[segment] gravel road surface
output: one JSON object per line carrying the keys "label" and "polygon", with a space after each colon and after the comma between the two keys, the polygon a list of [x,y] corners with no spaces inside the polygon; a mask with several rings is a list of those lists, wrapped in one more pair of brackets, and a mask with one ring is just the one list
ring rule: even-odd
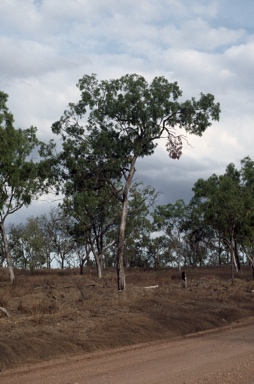
{"label": "gravel road surface", "polygon": [[163,341],[92,354],[68,358],[20,368],[0,373],[0,384],[7,384],[195,384],[254,384],[254,320],[249,319],[245,323],[211,332],[207,332],[167,341]]}

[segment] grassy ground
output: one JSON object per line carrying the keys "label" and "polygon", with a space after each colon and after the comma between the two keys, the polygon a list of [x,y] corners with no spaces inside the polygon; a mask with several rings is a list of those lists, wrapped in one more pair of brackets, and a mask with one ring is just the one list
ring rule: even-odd
{"label": "grassy ground", "polygon": [[[78,270],[52,271],[41,271],[32,275],[24,271],[16,271],[16,284],[10,287],[6,270],[0,269],[0,306],[6,309],[11,317],[0,311],[0,370],[53,358],[82,353],[168,338],[222,326],[242,318],[254,316],[254,282],[251,277],[251,270],[246,270],[232,282],[229,268],[208,268],[187,270],[188,283],[187,288],[182,288],[179,274],[176,270],[156,271],[127,271],[127,291],[117,292],[116,275],[115,271],[104,271],[103,279],[97,279],[95,270],[86,270],[83,276],[78,275]],[[154,288],[145,288],[146,287],[159,285]]]}

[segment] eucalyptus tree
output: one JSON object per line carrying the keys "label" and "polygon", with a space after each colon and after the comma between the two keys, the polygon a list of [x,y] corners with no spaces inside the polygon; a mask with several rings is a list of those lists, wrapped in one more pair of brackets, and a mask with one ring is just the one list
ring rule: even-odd
{"label": "eucalyptus tree", "polygon": [[55,259],[58,263],[60,268],[64,270],[67,261],[68,263],[75,255],[75,244],[73,239],[71,235],[71,231],[73,224],[71,216],[66,214],[60,207],[55,207],[50,210],[49,215],[49,220],[51,223],[51,237],[52,251],[55,255]]}
{"label": "eucalyptus tree", "polygon": [[83,243],[85,252],[80,260],[80,266],[82,271],[82,266],[86,260],[89,260],[93,256],[95,261],[97,272],[97,277],[102,278],[102,272],[103,258],[106,251],[116,243],[115,239],[110,239],[109,234],[116,225],[118,217],[116,207],[109,198],[108,194],[101,190],[96,193],[91,191],[91,192],[84,190],[70,197],[65,197],[62,207],[74,220],[72,235],[77,245]]}
{"label": "eucalyptus tree", "polygon": [[28,269],[33,272],[35,268],[42,268],[45,264],[47,260],[44,250],[44,237],[42,232],[40,228],[38,217],[31,216],[27,219],[25,223],[18,224],[16,225],[12,224],[9,229],[8,235],[10,246],[12,252],[12,256],[15,266],[23,268]]}
{"label": "eucalyptus tree", "polygon": [[14,128],[14,118],[7,106],[8,95],[4,92],[0,92],[0,230],[4,246],[5,255],[9,271],[11,283],[14,282],[15,278],[13,270],[11,256],[8,243],[5,226],[7,217],[13,214],[24,206],[28,206],[33,200],[37,198],[48,189],[50,183],[47,171],[49,170],[49,162],[40,159],[39,152],[42,147],[46,150],[46,146],[37,139],[36,134],[37,129],[34,126],[23,130]]}
{"label": "eucalyptus tree", "polygon": [[26,253],[24,249],[22,237],[23,237],[24,228],[24,224],[18,224],[16,225],[12,224],[8,227],[7,231],[8,241],[9,248],[12,254],[12,261],[15,267],[24,269],[28,269],[27,268],[29,262],[28,260],[28,256]]}
{"label": "eucalyptus tree", "polygon": [[83,243],[85,252],[80,260],[80,271],[82,271],[84,263],[87,260],[93,255],[96,265],[98,278],[102,278],[102,267],[103,257],[105,253],[116,241],[115,239],[108,241],[109,237],[108,234],[116,226],[119,219],[119,211],[120,203],[115,197],[115,192],[108,189],[108,183],[114,181],[107,175],[102,173],[102,166],[95,161],[89,142],[84,137],[84,140],[78,139],[74,136],[63,141],[63,150],[59,155],[59,173],[62,184],[62,190],[64,197],[61,207],[65,214],[71,216],[73,221],[72,235],[77,244]]}
{"label": "eucalyptus tree", "polygon": [[176,260],[175,261],[175,256],[173,251],[172,250],[171,241],[168,237],[164,235],[161,235],[154,238],[150,238],[147,248],[147,266],[152,267],[156,270],[162,268],[163,268],[174,265]]}
{"label": "eucalyptus tree", "polygon": [[[86,155],[95,166],[96,176],[106,179],[109,186],[117,195],[122,207],[117,243],[117,262],[118,290],[125,290],[124,252],[125,235],[129,192],[136,168],[137,159],[152,155],[160,138],[167,138],[166,149],[171,159],[179,159],[182,153],[182,144],[183,134],[177,134],[177,128],[183,129],[189,133],[201,136],[207,127],[211,125],[211,120],[219,120],[220,107],[212,94],[201,94],[199,100],[193,99],[182,101],[182,92],[176,82],[171,83],[164,77],[155,77],[149,84],[144,77],[136,74],[128,74],[117,79],[99,81],[95,75],[86,75],[79,81],[78,86],[81,92],[81,99],[76,103],[70,103],[60,120],[53,124],[52,129],[54,133],[61,134],[64,141],[70,139],[76,142],[88,142],[92,151]],[[115,188],[115,183],[112,184],[112,180],[121,185],[120,189]]]}
{"label": "eucalyptus tree", "polygon": [[43,214],[37,217],[40,232],[42,233],[43,239],[43,251],[46,259],[46,263],[47,269],[50,269],[53,261],[55,259],[54,232],[54,212],[53,207],[49,212],[48,214]]}
{"label": "eucalyptus tree", "polygon": [[182,235],[184,222],[187,220],[187,214],[188,208],[183,200],[179,199],[173,204],[169,203],[165,205],[161,205],[157,206],[153,214],[154,225],[155,231],[162,231],[164,234],[170,241],[171,252],[175,253],[179,271],[181,270],[182,254],[182,247],[183,239]]}
{"label": "eucalyptus tree", "polygon": [[243,220],[240,224],[239,229],[241,230],[239,235],[241,243],[242,250],[245,252],[246,256],[252,267],[253,277],[254,279],[254,161],[248,156],[241,160],[241,167],[240,171],[242,182],[242,187],[245,191],[245,196],[246,212]]}
{"label": "eucalyptus tree", "polygon": [[212,226],[206,219],[205,213],[203,207],[200,203],[200,201],[193,197],[188,205],[187,212],[185,219],[182,225],[182,229],[185,235],[184,237],[185,243],[187,243],[190,250],[189,257],[188,255],[189,264],[195,266],[199,265],[200,266],[204,265],[208,260],[211,252],[209,247],[211,240],[215,235],[215,230]]}
{"label": "eucalyptus tree", "polygon": [[40,215],[36,217],[30,216],[23,223],[17,224],[10,224],[8,227],[8,239],[12,255],[12,259],[16,267],[29,268],[32,270],[35,267],[45,266],[50,270],[52,261],[56,258],[58,249],[56,244],[57,240],[57,235],[59,234],[58,225],[59,227],[58,221],[61,220],[60,211],[56,208],[51,208],[48,214]]}
{"label": "eucalyptus tree", "polygon": [[238,251],[238,244],[244,240],[244,230],[250,230],[250,221],[254,216],[254,207],[253,192],[254,184],[249,185],[244,175],[244,170],[237,170],[234,164],[232,163],[227,166],[225,174],[218,176],[214,174],[206,180],[200,179],[196,182],[193,189],[194,193],[193,199],[203,212],[206,223],[219,233],[230,253],[232,268],[232,279],[234,276],[234,268],[237,272],[240,268],[240,259]]}
{"label": "eucalyptus tree", "polygon": [[133,182],[129,194],[129,202],[128,213],[125,236],[125,249],[124,264],[134,266],[145,266],[147,263],[147,250],[153,230],[152,219],[151,215],[156,205],[159,193],[151,186],[144,186],[144,183]]}

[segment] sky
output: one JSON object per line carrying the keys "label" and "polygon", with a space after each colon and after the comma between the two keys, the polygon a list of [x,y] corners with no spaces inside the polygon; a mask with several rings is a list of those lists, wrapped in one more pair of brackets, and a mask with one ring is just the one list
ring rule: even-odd
{"label": "sky", "polygon": [[[223,174],[227,165],[232,162],[239,168],[241,159],[248,155],[254,160],[254,111],[253,104],[254,82],[254,0],[248,0],[70,0],[0,0],[0,89],[9,95],[8,106],[14,116],[16,128],[27,128],[34,124],[38,129],[38,137],[46,142],[51,138],[58,139],[51,131],[51,126],[63,113],[69,102],[77,102],[80,96],[76,83],[86,74],[96,73],[99,79],[113,79],[126,74],[137,73],[150,81],[156,76],[165,76],[169,81],[178,82],[184,98],[199,97],[200,93],[212,93],[221,106],[220,121],[212,124],[201,137],[189,135],[180,160],[173,160],[168,157],[164,142],[160,142],[154,154],[138,162],[135,178],[161,192],[160,204],[174,203],[178,199],[183,199],[188,203],[192,195],[192,187],[199,178],[207,178],[214,173]],[[17,220],[23,220],[28,215],[36,215],[46,211],[54,204],[49,196],[33,204],[28,210],[24,208],[16,214]]]}

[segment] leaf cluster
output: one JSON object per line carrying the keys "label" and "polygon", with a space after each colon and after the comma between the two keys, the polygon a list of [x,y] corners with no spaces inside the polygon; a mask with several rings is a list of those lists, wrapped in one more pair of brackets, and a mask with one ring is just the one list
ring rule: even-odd
{"label": "leaf cluster", "polygon": [[4,92],[0,92],[0,205],[1,221],[4,221],[7,216],[19,209],[24,205],[29,205],[32,199],[47,191],[47,185],[46,181],[50,179],[46,169],[46,163],[40,159],[39,152],[42,144],[36,137],[37,128],[33,126],[24,130],[14,128],[14,120],[13,115],[9,111],[6,104],[8,97]]}

